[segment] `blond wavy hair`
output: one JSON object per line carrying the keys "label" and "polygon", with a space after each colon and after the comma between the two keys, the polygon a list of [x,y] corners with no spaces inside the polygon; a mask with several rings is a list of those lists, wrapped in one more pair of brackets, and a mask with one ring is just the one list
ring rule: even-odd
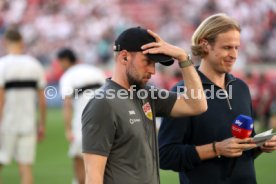
{"label": "blond wavy hair", "polygon": [[201,23],[195,31],[192,37],[192,44],[191,48],[193,56],[198,56],[202,58],[208,54],[204,49],[203,47],[204,47],[201,43],[203,39],[208,41],[208,43],[212,45],[215,43],[216,39],[219,34],[224,33],[230,30],[236,30],[240,32],[241,32],[241,28],[237,21],[227,15],[222,13],[218,13],[208,17]]}

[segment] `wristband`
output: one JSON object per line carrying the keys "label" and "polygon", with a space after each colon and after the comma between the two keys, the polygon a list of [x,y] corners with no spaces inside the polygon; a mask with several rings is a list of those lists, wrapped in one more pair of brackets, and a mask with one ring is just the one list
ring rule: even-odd
{"label": "wristband", "polygon": [[186,60],[182,61],[178,61],[180,62],[178,63],[180,68],[183,68],[193,65],[193,64],[192,60],[191,55],[188,55]]}
{"label": "wristband", "polygon": [[216,142],[213,142],[212,145],[213,150],[215,154],[218,158],[221,158],[221,155],[218,154],[216,148]]}

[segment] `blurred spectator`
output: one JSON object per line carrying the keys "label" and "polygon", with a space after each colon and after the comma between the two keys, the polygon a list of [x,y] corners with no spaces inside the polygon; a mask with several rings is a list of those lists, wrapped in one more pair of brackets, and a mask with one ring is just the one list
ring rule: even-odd
{"label": "blurred spectator", "polygon": [[270,116],[269,123],[269,127],[272,128],[276,129],[276,81],[273,81],[272,86],[273,84],[273,98],[270,108]]}
{"label": "blurred spectator", "polygon": [[244,80],[249,88],[252,102],[253,118],[256,118],[258,106],[259,105],[260,93],[259,85],[257,76],[253,76],[255,75],[250,71],[248,71],[245,73]]}
{"label": "blurred spectator", "polygon": [[[110,46],[118,34],[127,27],[135,25],[139,25],[143,27],[150,28],[159,33],[164,39],[173,44],[180,46],[186,50],[190,50],[190,42],[191,36],[194,30],[203,19],[211,14],[223,12],[237,19],[243,25],[243,29],[241,33],[241,50],[235,70],[243,70],[249,64],[271,64],[275,63],[276,57],[275,51],[276,39],[276,2],[271,0],[262,1],[248,0],[242,1],[234,0],[230,1],[210,0],[183,0],[185,1],[174,0],[169,3],[165,0],[137,1],[113,0],[48,0],[1,0],[0,5],[0,43],[1,43],[1,37],[7,26],[14,25],[18,25],[26,39],[26,44],[30,53],[40,60],[43,65],[47,68],[55,66],[51,64],[54,60],[54,54],[58,48],[70,45],[78,54],[84,63],[94,64],[106,70],[111,69],[112,61],[111,63],[112,50]],[[174,70],[164,69],[159,76],[174,75]],[[0,45],[0,56],[4,55],[3,44]],[[166,86],[172,86],[171,83]]]}
{"label": "blurred spectator", "polygon": [[257,114],[260,120],[263,124],[265,128],[268,128],[269,124],[268,125],[270,114],[270,107],[274,96],[273,91],[273,86],[271,82],[269,80],[263,72],[262,74],[261,72],[258,87],[259,85],[259,104],[257,110]]}
{"label": "blurred spectator", "polygon": [[271,115],[269,121],[269,127],[272,128],[276,129],[276,98],[275,98],[271,105],[270,109],[270,113]]}

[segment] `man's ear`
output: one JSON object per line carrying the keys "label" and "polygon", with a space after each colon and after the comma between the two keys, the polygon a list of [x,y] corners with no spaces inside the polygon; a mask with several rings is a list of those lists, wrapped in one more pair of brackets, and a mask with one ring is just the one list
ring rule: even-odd
{"label": "man's ear", "polygon": [[128,52],[124,50],[120,52],[119,56],[119,60],[122,64],[126,64],[128,61]]}
{"label": "man's ear", "polygon": [[204,51],[208,53],[208,46],[209,44],[207,40],[205,39],[201,39],[199,43],[199,44],[202,48]]}
{"label": "man's ear", "polygon": [[127,62],[128,61],[127,57],[124,57],[124,61]]}

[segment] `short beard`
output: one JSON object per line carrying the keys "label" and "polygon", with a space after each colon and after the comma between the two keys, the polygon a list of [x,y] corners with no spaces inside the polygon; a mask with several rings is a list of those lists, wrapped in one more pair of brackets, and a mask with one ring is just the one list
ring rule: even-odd
{"label": "short beard", "polygon": [[128,71],[127,73],[127,79],[130,86],[133,86],[137,88],[135,89],[141,89],[145,87],[145,83],[144,85],[141,81],[139,81],[132,76]]}

